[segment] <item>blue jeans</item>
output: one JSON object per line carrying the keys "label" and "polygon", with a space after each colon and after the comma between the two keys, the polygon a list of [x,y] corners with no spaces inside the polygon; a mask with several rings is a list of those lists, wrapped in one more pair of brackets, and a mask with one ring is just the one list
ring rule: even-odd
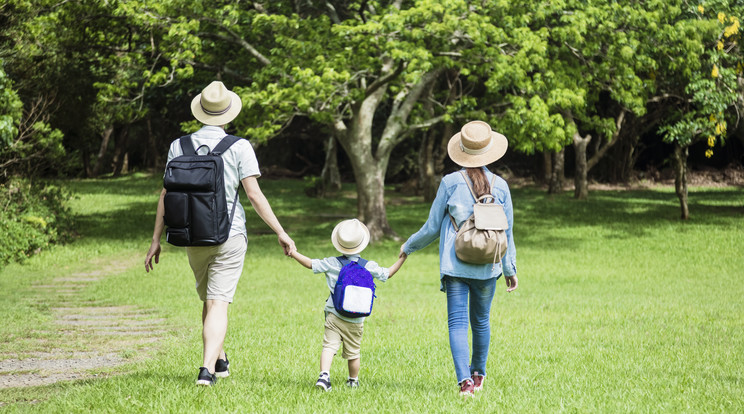
{"label": "blue jeans", "polygon": [[[472,373],[477,371],[481,375],[485,375],[490,339],[490,310],[495,291],[497,278],[481,280],[445,276],[443,281],[447,297],[448,321],[450,346],[458,382],[472,378]],[[470,353],[468,342],[468,321],[472,328],[472,346],[473,350],[472,359],[469,365]]]}

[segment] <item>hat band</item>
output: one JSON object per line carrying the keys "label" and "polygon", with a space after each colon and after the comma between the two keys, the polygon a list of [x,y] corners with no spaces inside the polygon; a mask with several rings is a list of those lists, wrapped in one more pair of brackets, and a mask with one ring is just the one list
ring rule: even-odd
{"label": "hat band", "polygon": [[462,140],[460,142],[460,149],[467,154],[472,155],[481,155],[488,152],[491,148],[493,143],[493,139],[490,139],[488,145],[483,148],[477,150],[468,148],[463,145]]}
{"label": "hat band", "polygon": [[200,99],[200,105],[204,113],[211,116],[215,116],[222,115],[228,112],[230,109],[232,105],[232,101],[230,102],[226,108],[220,111],[211,111],[204,107]]}
{"label": "hat band", "polygon": [[344,245],[339,239],[339,245],[344,248],[350,250],[358,247],[363,243],[364,239],[363,237],[356,245],[352,246],[348,246]]}

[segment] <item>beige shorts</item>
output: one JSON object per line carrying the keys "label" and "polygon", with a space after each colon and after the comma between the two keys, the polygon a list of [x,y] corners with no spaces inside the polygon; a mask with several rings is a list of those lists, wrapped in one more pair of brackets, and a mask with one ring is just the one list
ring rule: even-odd
{"label": "beige shorts", "polygon": [[329,349],[336,353],[343,343],[343,347],[342,358],[351,360],[360,358],[360,353],[361,341],[363,334],[363,323],[353,323],[345,321],[339,318],[334,314],[329,312],[326,316],[323,340],[323,349]]}
{"label": "beige shorts", "polygon": [[238,234],[231,237],[223,244],[214,246],[202,246],[186,247],[189,262],[195,277],[197,293],[202,301],[211,300],[219,300],[230,303],[232,302],[243,267],[247,245],[247,240],[244,234]]}

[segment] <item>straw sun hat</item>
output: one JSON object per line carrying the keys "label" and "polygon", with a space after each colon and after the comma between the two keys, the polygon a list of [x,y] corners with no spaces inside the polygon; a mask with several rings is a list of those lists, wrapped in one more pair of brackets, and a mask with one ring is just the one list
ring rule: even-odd
{"label": "straw sun hat", "polygon": [[191,110],[194,117],[199,121],[206,125],[215,125],[219,126],[227,124],[235,118],[241,110],[242,106],[242,102],[237,94],[228,90],[222,82],[218,81],[214,81],[204,88],[200,94],[194,97],[191,103]]}
{"label": "straw sun hat", "polygon": [[370,238],[370,234],[368,229],[363,223],[356,219],[352,219],[342,221],[336,225],[332,233],[331,239],[332,243],[337,250],[343,254],[349,255],[359,253],[365,249],[369,242]]}
{"label": "straw sun hat", "polygon": [[488,123],[481,121],[471,121],[463,126],[460,131],[451,138],[448,144],[448,153],[451,159],[457,164],[464,167],[471,168],[479,167],[487,165],[501,158],[505,153],[508,146],[508,142],[505,136],[497,132],[493,131]]}

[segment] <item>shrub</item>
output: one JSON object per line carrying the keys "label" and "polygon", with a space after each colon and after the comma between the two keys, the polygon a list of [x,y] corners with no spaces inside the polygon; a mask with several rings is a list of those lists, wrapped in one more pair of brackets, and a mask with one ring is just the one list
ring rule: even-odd
{"label": "shrub", "polygon": [[0,246],[0,262],[4,265],[14,261],[20,262],[47,247],[51,244],[63,241],[71,235],[71,212],[65,203],[69,196],[68,192],[55,185],[48,183],[35,183],[22,179],[13,179],[0,185],[0,232],[2,239]]}

